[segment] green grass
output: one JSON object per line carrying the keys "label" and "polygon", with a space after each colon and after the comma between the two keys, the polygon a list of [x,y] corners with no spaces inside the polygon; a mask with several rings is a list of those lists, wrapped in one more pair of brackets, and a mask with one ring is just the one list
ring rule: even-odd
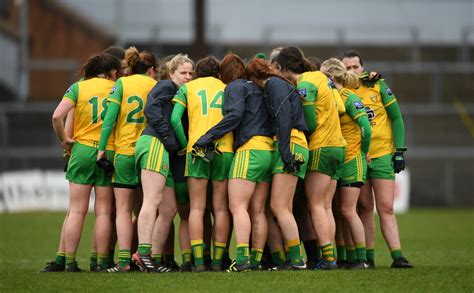
{"label": "green grass", "polygon": [[[235,274],[219,273],[205,273],[145,274],[141,273],[123,274],[105,274],[87,273],[73,274],[57,273],[41,274],[36,272],[55,256],[63,213],[40,213],[0,214],[0,292],[11,291],[101,291],[105,290],[176,291],[311,291],[405,291],[436,292],[443,291],[474,292],[474,210],[459,209],[415,210],[398,217],[404,254],[416,267],[411,270],[389,270],[390,257],[382,238],[378,235],[376,257],[378,269],[366,271],[333,271],[329,272],[313,271],[291,272],[256,272]],[[78,260],[81,267],[87,268],[91,241],[93,216],[89,216],[86,223],[83,237],[78,252]]]}

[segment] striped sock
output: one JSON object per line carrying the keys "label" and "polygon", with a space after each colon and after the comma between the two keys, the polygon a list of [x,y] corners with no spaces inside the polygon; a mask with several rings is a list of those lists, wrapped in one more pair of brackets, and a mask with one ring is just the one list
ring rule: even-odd
{"label": "striped sock", "polygon": [[340,261],[345,261],[346,259],[346,249],[344,241],[338,241],[336,242],[337,260]]}
{"label": "striped sock", "polygon": [[90,266],[91,270],[95,268],[97,266],[98,262],[98,253],[96,251],[92,251],[90,255]]}
{"label": "striped sock", "polygon": [[332,243],[331,242],[325,245],[321,246],[322,253],[322,257],[326,260],[331,262],[335,260],[334,251],[334,247]]}
{"label": "striped sock", "polygon": [[192,253],[190,249],[188,250],[182,250],[182,264],[187,263],[192,261]]}
{"label": "striped sock", "polygon": [[288,241],[287,243],[289,251],[289,255],[292,263],[297,265],[301,265],[303,263],[303,259],[301,246],[299,238]]}
{"label": "striped sock", "polygon": [[252,247],[250,259],[250,264],[252,268],[258,268],[260,265],[263,253],[263,249],[253,248]]}
{"label": "striped sock", "polygon": [[346,246],[346,260],[351,263],[354,263],[356,260],[356,249],[353,247],[352,246],[348,246],[347,248]]}
{"label": "striped sock", "polygon": [[119,260],[119,264],[120,268],[124,268],[129,265],[130,265],[131,261],[131,251],[129,250],[119,250],[118,254]]}
{"label": "striped sock", "polygon": [[241,265],[249,262],[249,244],[247,243],[240,243],[236,244],[236,261],[237,265]]}
{"label": "striped sock", "polygon": [[104,254],[99,253],[98,256],[98,263],[99,267],[103,270],[107,269],[109,266],[108,257],[108,253]]}
{"label": "striped sock", "polygon": [[360,244],[356,244],[356,248],[355,250],[357,261],[361,261],[365,262],[367,261],[367,257],[365,243],[358,243]]}
{"label": "striped sock", "polygon": [[191,240],[192,251],[193,253],[195,263],[196,267],[198,265],[204,265],[204,243],[202,239],[199,239],[195,240]]}
{"label": "striped sock", "polygon": [[57,265],[65,266],[66,262],[66,253],[64,252],[57,252],[55,261]]}
{"label": "striped sock", "polygon": [[286,257],[284,251],[282,250],[277,250],[272,252],[271,251],[272,260],[277,266],[281,265],[286,261]]}
{"label": "striped sock", "polygon": [[142,243],[138,245],[138,251],[139,255],[149,255],[151,253],[151,249],[152,245],[148,243]]}
{"label": "striped sock", "polygon": [[214,241],[214,247],[212,263],[216,265],[221,264],[222,262],[222,258],[226,245],[226,243],[224,242],[220,242]]}
{"label": "striped sock", "polygon": [[155,260],[156,264],[161,264],[162,262],[162,254],[158,253],[156,254],[152,254],[152,258]]}
{"label": "striped sock", "polygon": [[75,254],[67,253],[66,254],[66,264],[70,264],[75,262]]}

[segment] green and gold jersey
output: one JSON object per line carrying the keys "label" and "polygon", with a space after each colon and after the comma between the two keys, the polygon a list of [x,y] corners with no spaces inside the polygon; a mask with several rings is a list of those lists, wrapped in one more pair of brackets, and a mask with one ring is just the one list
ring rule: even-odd
{"label": "green and gold jersey", "polygon": [[[102,124],[107,107],[107,97],[114,85],[113,81],[102,78],[92,78],[90,79],[76,82],[67,90],[63,98],[68,100],[75,105],[74,116],[74,132],[73,139],[82,144],[93,147],[98,147],[98,143],[100,139]],[[114,150],[114,137],[110,136],[106,149],[109,150]]]}
{"label": "green and gold jersey", "polygon": [[326,75],[319,71],[309,72],[301,74],[297,84],[297,90],[305,97],[302,105],[306,106],[310,105],[314,106],[316,113],[316,130],[309,136],[309,150],[313,150],[317,148],[326,147],[342,147],[346,144],[341,132],[337,103],[334,91],[333,92],[332,83]]}
{"label": "green and gold jersey", "polygon": [[[189,119],[189,127],[188,134],[189,138],[187,147],[187,151],[191,152],[193,144],[210,129],[222,120],[224,116],[223,111],[224,94],[225,84],[219,79],[212,77],[202,77],[189,82],[181,86],[177,94],[173,99],[173,102],[178,103],[186,107]],[[233,152],[233,136],[231,132],[226,134],[217,141],[219,150],[223,152]]]}
{"label": "green and gold jersey", "polygon": [[149,91],[153,88],[156,83],[154,79],[145,75],[137,74],[118,79],[108,98],[108,103],[117,103],[120,107],[115,126],[115,153],[125,155],[134,155],[136,142],[144,129],[146,125],[144,109]]}
{"label": "green and gold jersey", "polygon": [[341,128],[342,134],[347,143],[346,147],[346,151],[345,162],[352,160],[361,150],[361,130],[359,126],[355,120],[360,117],[367,114],[364,105],[356,94],[348,89],[342,88],[340,91],[340,95],[345,106],[346,111],[347,112],[340,117]]}
{"label": "green and gold jersey", "polygon": [[384,81],[380,80],[371,88],[366,87],[363,85],[353,90],[362,101],[365,107],[371,125],[372,131],[371,142],[369,152],[371,158],[377,158],[392,153],[394,147],[393,144],[393,138],[391,122],[385,108],[396,102],[396,97]]}

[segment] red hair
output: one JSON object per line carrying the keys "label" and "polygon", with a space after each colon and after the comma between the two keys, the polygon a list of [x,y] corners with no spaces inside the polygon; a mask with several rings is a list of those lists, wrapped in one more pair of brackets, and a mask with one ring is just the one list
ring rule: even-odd
{"label": "red hair", "polygon": [[268,62],[265,60],[257,58],[253,58],[249,63],[246,68],[245,73],[247,76],[247,78],[257,84],[261,84],[259,82],[267,79],[273,76],[278,77],[288,82],[289,84],[294,85],[294,83],[283,76],[278,72],[271,68]]}
{"label": "red hair", "polygon": [[245,66],[241,58],[235,54],[230,53],[230,54],[225,55],[221,63],[220,68],[220,79],[226,84],[227,84],[237,79],[246,79],[245,70]]}

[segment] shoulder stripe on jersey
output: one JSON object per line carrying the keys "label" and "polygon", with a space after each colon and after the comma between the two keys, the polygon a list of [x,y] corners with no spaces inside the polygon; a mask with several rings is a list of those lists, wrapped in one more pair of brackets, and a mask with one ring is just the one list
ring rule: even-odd
{"label": "shoulder stripe on jersey", "polygon": [[385,103],[384,107],[388,107],[389,106],[397,101],[398,100],[394,99],[392,100],[386,104]]}

